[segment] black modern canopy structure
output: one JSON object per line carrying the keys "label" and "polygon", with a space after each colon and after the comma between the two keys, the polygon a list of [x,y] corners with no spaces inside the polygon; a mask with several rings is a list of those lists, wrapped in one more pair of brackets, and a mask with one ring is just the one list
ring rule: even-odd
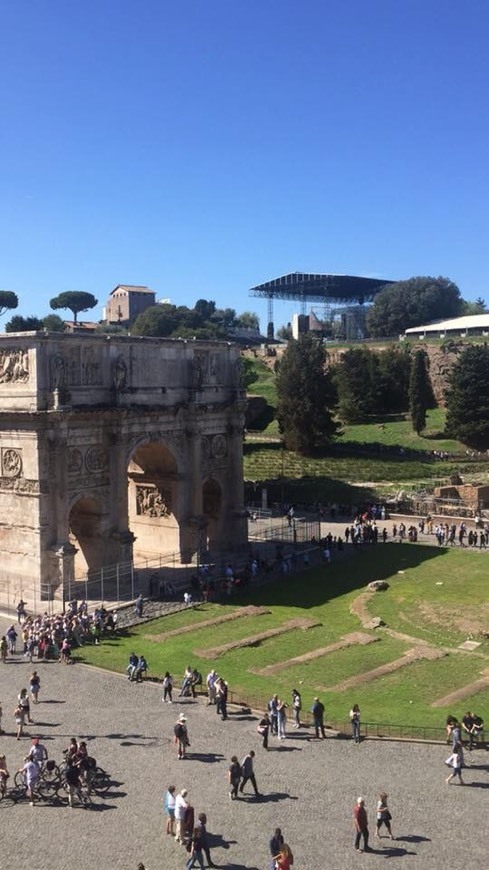
{"label": "black modern canopy structure", "polygon": [[306,302],[321,302],[326,305],[333,303],[345,305],[362,305],[366,302],[371,302],[381,288],[395,282],[391,280],[342,275],[294,272],[269,281],[251,288],[249,292],[251,296],[266,298],[268,302],[268,321],[267,334],[268,338],[273,338],[274,334],[273,313],[273,299],[296,300],[301,303],[301,313],[305,314]]}

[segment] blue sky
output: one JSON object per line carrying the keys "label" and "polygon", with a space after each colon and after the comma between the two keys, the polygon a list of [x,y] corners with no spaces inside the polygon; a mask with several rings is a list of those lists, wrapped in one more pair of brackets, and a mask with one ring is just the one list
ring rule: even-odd
{"label": "blue sky", "polygon": [[[7,0],[0,7],[0,155],[0,288],[18,293],[20,314],[49,314],[49,299],[66,289],[91,291],[100,302],[96,318],[111,289],[118,283],[145,284],[177,304],[194,305],[198,298],[214,299],[218,306],[257,311],[265,328],[266,303],[248,296],[249,287],[290,271],[345,273],[398,279],[424,274],[447,276],[457,283],[466,299],[489,298],[488,51],[489,6],[482,0],[459,4],[430,0],[351,0],[347,3],[318,0],[173,0]],[[276,303],[275,324],[290,320],[294,305]]]}

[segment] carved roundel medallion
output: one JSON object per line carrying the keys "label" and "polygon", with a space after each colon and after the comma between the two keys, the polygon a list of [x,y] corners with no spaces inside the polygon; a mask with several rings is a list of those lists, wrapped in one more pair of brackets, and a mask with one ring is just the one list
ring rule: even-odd
{"label": "carved roundel medallion", "polygon": [[92,473],[99,473],[105,470],[108,465],[108,455],[106,449],[97,445],[88,449],[85,458],[85,464],[88,471]]}
{"label": "carved roundel medallion", "polygon": [[2,469],[4,477],[13,478],[21,477],[22,472],[22,458],[21,454],[18,450],[11,448],[7,448],[2,451]]}

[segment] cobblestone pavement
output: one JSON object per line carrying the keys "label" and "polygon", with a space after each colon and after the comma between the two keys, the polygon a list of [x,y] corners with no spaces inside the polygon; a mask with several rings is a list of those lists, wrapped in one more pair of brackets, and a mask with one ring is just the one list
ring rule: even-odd
{"label": "cobblestone pavement", "polygon": [[[98,763],[110,773],[114,784],[106,797],[96,799],[93,809],[0,802],[0,855],[17,870],[112,870],[135,870],[140,860],[148,870],[184,870],[186,853],[164,832],[162,794],[168,783],[187,789],[197,813],[205,809],[215,844],[211,852],[215,863],[230,870],[264,870],[268,865],[268,840],[276,826],[280,826],[293,850],[296,870],[347,870],[360,865],[375,868],[390,866],[429,870],[483,866],[487,861],[486,822],[489,754],[480,749],[469,757],[465,786],[445,785],[447,748],[443,746],[366,741],[360,745],[331,738],[324,741],[313,741],[307,731],[290,731],[286,741],[271,740],[268,754],[262,749],[255,718],[232,710],[228,721],[222,722],[203,699],[163,705],[158,685],[128,683],[127,678],[77,664],[38,663],[42,684],[39,705],[32,708],[35,724],[26,731],[41,734],[51,756],[58,760],[71,735],[85,736]],[[0,699],[4,710],[3,726],[8,733],[0,738],[0,751],[6,754],[11,774],[20,766],[31,740],[15,741],[12,709],[19,689],[27,685],[33,667],[19,655],[0,666]],[[373,854],[357,854],[353,848],[352,807],[358,795],[365,796],[373,835],[375,798],[380,788],[388,791],[396,841],[372,839]],[[227,766],[232,753],[242,758],[250,748],[256,749],[255,770],[262,797],[230,801],[227,791]],[[189,760],[178,762],[172,740],[174,721],[182,710],[187,714],[191,743]],[[8,625],[0,620],[2,634]]]}

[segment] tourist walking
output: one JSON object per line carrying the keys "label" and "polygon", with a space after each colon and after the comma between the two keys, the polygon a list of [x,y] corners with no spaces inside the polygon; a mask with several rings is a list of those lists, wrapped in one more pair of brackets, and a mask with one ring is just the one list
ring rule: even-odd
{"label": "tourist walking", "polygon": [[11,655],[16,654],[16,644],[18,636],[17,632],[14,625],[12,624],[7,631],[6,635],[8,644],[8,650]]}
{"label": "tourist walking", "polygon": [[186,717],[181,713],[178,719],[174,726],[174,734],[175,742],[177,745],[177,755],[179,760],[186,758],[186,750],[188,746],[190,746],[186,722],[187,722]]}
{"label": "tourist walking", "polygon": [[196,826],[193,831],[190,847],[190,854],[185,866],[186,870],[190,870],[195,866],[195,862],[197,861],[201,869],[204,870],[203,847],[201,831]]}
{"label": "tourist walking", "polygon": [[301,696],[297,689],[294,688],[292,691],[292,703],[293,709],[294,723],[293,728],[297,729],[301,727],[300,718],[300,712],[302,708],[302,703]]}
{"label": "tourist walking", "polygon": [[257,731],[263,737],[262,746],[268,751],[268,742],[270,727],[270,721],[269,714],[266,712],[263,717],[260,721],[257,727]]}
{"label": "tourist walking", "polygon": [[360,743],[360,710],[358,704],[354,704],[351,709],[349,715],[351,724],[352,732],[352,738],[356,744]]}
{"label": "tourist walking", "polygon": [[269,843],[269,848],[272,861],[271,863],[270,870],[275,870],[275,861],[277,856],[284,845],[284,838],[282,834],[281,828],[276,828],[274,833]]}
{"label": "tourist walking", "polygon": [[270,727],[272,735],[278,733],[278,721],[277,723],[278,715],[277,711],[278,703],[278,695],[274,694],[270,699],[268,703],[268,712],[270,720]]}
{"label": "tourist walking", "polygon": [[165,674],[163,681],[163,702],[172,703],[173,679],[168,670]]}
{"label": "tourist walking", "polygon": [[208,693],[208,705],[213,705],[216,701],[216,683],[218,676],[215,670],[211,670],[207,676],[206,680],[206,684]]}
{"label": "tourist walking", "polygon": [[[358,798],[353,811],[353,817],[356,834],[355,837],[355,848],[357,852],[370,851],[368,844],[369,836],[367,812],[366,811],[363,797],[358,797]],[[360,846],[361,839],[363,836],[363,850]]]}
{"label": "tourist walking", "polygon": [[381,792],[377,803],[376,818],[376,825],[375,836],[380,838],[380,828],[385,824],[390,839],[394,839],[391,828],[391,824],[392,816],[388,807],[387,802],[388,796],[386,792]]}
{"label": "tourist walking", "polygon": [[24,717],[27,718],[28,723],[34,724],[30,714],[30,703],[28,693],[26,688],[22,688],[18,696],[18,700],[19,704],[24,710]]}
{"label": "tourist walking", "polygon": [[176,841],[183,844],[185,837],[185,819],[187,810],[189,805],[186,799],[187,795],[187,789],[182,789],[175,799],[175,821],[176,825],[175,836]]}
{"label": "tourist walking", "polygon": [[8,645],[5,636],[2,636],[0,640],[0,657],[2,662],[5,663],[7,662]]}
{"label": "tourist walking", "polygon": [[173,785],[169,785],[165,794],[164,805],[166,816],[166,834],[173,836],[175,835],[175,831],[174,827],[175,823],[175,806],[176,800],[175,795],[176,787]]}
{"label": "tourist walking", "polygon": [[19,773],[23,773],[25,778],[26,792],[28,798],[31,806],[34,806],[34,794],[35,788],[39,779],[40,771],[39,766],[28,756],[25,760],[24,766],[19,771]]}
{"label": "tourist walking", "polygon": [[36,671],[33,671],[29,683],[29,687],[32,698],[34,704],[38,704],[38,698],[41,685],[39,676]]}
{"label": "tourist walking", "polygon": [[228,771],[230,790],[230,798],[235,800],[238,796],[238,790],[241,779],[242,772],[240,763],[239,762],[237,756],[233,755],[231,759],[231,763]]}
{"label": "tourist walking", "polygon": [[144,601],[142,593],[140,593],[135,602],[134,609],[134,610],[136,614],[141,619],[143,615]]}
{"label": "tourist walking", "polygon": [[321,734],[321,739],[325,739],[326,735],[325,734],[324,720],[325,708],[319,697],[315,697],[311,710],[313,717],[313,721],[315,732],[315,736],[318,740]]}
{"label": "tourist walking", "polygon": [[252,783],[256,797],[260,795],[258,790],[254,771],[253,762],[255,755],[254,751],[250,750],[241,763],[242,779],[239,789],[239,793],[243,793],[244,787],[249,780]]}
{"label": "tourist walking", "polygon": [[198,820],[195,827],[200,830],[200,837],[202,845],[202,849],[206,858],[208,866],[212,868],[217,867],[212,861],[210,853],[210,844],[207,829],[207,817],[205,812],[201,812],[198,817]]}
{"label": "tourist walking", "polygon": [[277,731],[278,739],[282,740],[286,738],[285,728],[286,726],[286,712],[287,706],[285,702],[280,699],[277,705]]}
{"label": "tourist walking", "polygon": [[462,744],[459,741],[453,748],[452,754],[447,758],[445,762],[447,765],[452,767],[452,772],[446,779],[446,783],[449,784],[457,776],[460,784],[464,784],[462,777],[462,769],[464,760]]}
{"label": "tourist walking", "polygon": [[25,714],[24,709],[19,702],[14,710],[14,716],[16,727],[16,739],[19,740],[23,736],[24,732],[23,730],[25,722]]}
{"label": "tourist walking", "polygon": [[276,870],[291,870],[294,861],[292,852],[288,844],[284,843],[278,854],[274,856]]}

